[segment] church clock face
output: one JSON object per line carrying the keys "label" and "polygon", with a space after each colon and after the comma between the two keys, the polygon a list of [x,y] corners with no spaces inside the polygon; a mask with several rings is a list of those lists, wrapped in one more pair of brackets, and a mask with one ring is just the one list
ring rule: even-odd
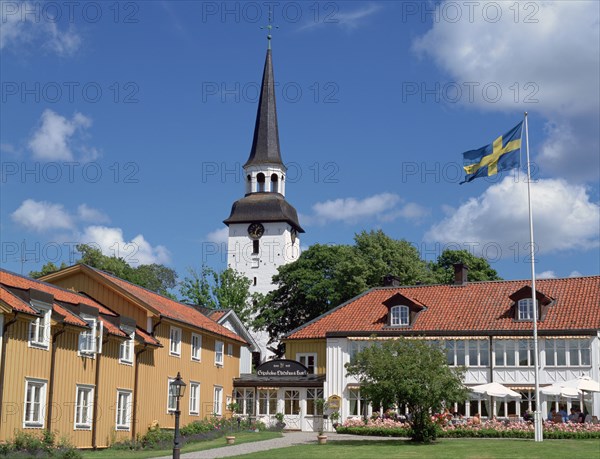
{"label": "church clock face", "polygon": [[264,233],[264,226],[260,223],[253,223],[248,226],[248,234],[251,238],[256,240],[260,238]]}

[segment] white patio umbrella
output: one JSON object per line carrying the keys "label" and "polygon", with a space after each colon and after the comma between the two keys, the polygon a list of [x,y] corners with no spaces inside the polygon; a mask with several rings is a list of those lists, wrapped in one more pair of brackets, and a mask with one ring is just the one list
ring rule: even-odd
{"label": "white patio umbrella", "polygon": [[496,382],[491,382],[493,383],[489,383],[475,386],[471,386],[469,389],[473,392],[480,394],[487,395],[493,397],[504,398],[508,397],[513,398],[522,398],[521,394],[518,393],[501,384]]}
{"label": "white patio umbrella", "polygon": [[588,376],[580,376],[580,377],[562,382],[557,384],[563,387],[568,387],[577,389],[581,391],[592,392],[600,392],[600,382],[594,380]]}
{"label": "white patio umbrella", "polygon": [[582,393],[577,388],[564,386],[560,383],[556,383],[542,388],[540,388],[540,392],[545,395],[550,396],[556,396],[568,398],[577,398]]}

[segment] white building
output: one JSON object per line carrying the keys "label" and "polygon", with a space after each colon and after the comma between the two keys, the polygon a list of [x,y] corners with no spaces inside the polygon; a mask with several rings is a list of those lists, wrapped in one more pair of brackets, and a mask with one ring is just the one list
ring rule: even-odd
{"label": "white building", "polygon": [[[228,246],[228,266],[243,274],[251,280],[251,293],[256,292],[266,294],[274,289],[272,278],[277,272],[277,268],[294,261],[300,256],[300,241],[297,234],[304,232],[298,221],[297,211],[285,200],[286,184],[286,168],[282,161],[280,151],[271,50],[269,48],[266,58],[252,146],[248,160],[244,165],[245,189],[245,196],[233,204],[230,216],[223,222],[229,227]],[[251,332],[261,349],[263,359],[272,354],[266,350],[269,337],[267,332]]]}

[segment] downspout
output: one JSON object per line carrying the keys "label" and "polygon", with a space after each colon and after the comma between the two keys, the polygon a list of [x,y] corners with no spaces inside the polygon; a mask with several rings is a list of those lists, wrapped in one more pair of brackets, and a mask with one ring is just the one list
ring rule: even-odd
{"label": "downspout", "polygon": [[6,361],[6,351],[7,345],[6,341],[8,337],[6,333],[9,327],[17,321],[18,311],[15,311],[13,319],[5,323],[3,329],[3,339],[1,356],[0,373],[0,419],[3,419],[3,404],[4,384],[4,380]]}
{"label": "downspout", "polygon": [[[100,372],[101,354],[96,353],[96,366],[94,388],[94,394],[92,422],[92,448],[97,450],[97,428],[98,404],[99,392]],[[108,337],[102,340],[102,344],[103,346],[108,343]]]}
{"label": "downspout", "polygon": [[138,400],[138,393],[139,371],[139,356],[147,350],[147,344],[144,344],[144,347],[138,351],[135,355],[134,378],[134,387],[132,417],[132,435],[131,437],[132,441],[135,441],[137,432],[137,418],[138,412],[137,408]]}
{"label": "downspout", "polygon": [[57,342],[57,338],[65,332],[65,324],[63,324],[62,328],[56,332],[52,336],[51,359],[48,393],[47,416],[47,430],[51,432],[52,424],[53,401],[54,391],[54,383],[56,354]]}

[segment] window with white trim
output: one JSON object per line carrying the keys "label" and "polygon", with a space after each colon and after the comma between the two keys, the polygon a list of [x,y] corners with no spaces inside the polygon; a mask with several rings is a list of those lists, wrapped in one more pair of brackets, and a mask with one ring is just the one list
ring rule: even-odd
{"label": "window with white trim", "polygon": [[468,348],[467,357],[467,361],[466,365],[470,367],[475,366],[489,366],[489,340],[466,340],[466,347]]}
{"label": "window with white trim", "polygon": [[229,343],[228,342],[227,349],[227,356],[233,356],[233,344]]}
{"label": "window with white trim", "polygon": [[103,323],[96,317],[83,314],[80,318],[85,321],[88,327],[88,328],[79,334],[78,355],[92,357],[97,353],[101,353],[101,343],[102,339]]}
{"label": "window with white trim", "polygon": [[300,390],[284,390],[284,415],[296,415],[300,414]]}
{"label": "window with white trim", "polygon": [[348,389],[349,409],[349,416],[360,416],[364,414],[363,411],[365,409],[367,402],[361,394],[359,389]]}
{"label": "window with white trim", "polygon": [[391,326],[405,326],[409,325],[409,310],[408,306],[400,305],[398,306],[393,306],[390,310],[390,316],[391,314],[390,323]]}
{"label": "window with white trim", "polygon": [[553,339],[549,338],[545,340],[545,346],[546,366],[587,366],[591,365],[590,354],[590,339]]}
{"label": "window with white trim", "polygon": [[172,412],[176,411],[177,406],[176,387],[174,383],[176,379],[172,378],[168,378],[168,391],[167,408],[167,412]]}
{"label": "window with white trim", "polygon": [[307,367],[309,374],[314,374],[317,366],[317,353],[296,353],[296,360],[303,365]]}
{"label": "window with white trim", "polygon": [[191,381],[189,389],[189,411],[190,415],[199,415],[200,399],[200,383]]}
{"label": "window with white trim", "polygon": [[29,340],[28,345],[31,347],[35,347],[48,349],[50,340],[51,311],[52,311],[49,305],[31,302],[32,306],[38,313],[40,315],[30,322],[29,329]]}
{"label": "window with white trim", "polygon": [[132,393],[130,390],[117,390],[116,418],[116,430],[125,431],[129,431],[130,429],[131,415],[132,405],[131,401]]}
{"label": "window with white trim", "polygon": [[365,349],[372,344],[372,342],[365,340],[358,341],[354,340],[350,341],[349,342],[349,352],[350,362],[354,362],[357,354]]}
{"label": "window with white trim", "polygon": [[31,379],[26,379],[25,390],[24,417],[23,424],[24,428],[43,428],[45,423],[46,400],[47,384],[47,380]]}
{"label": "window with white trim", "polygon": [[224,361],[224,343],[221,341],[215,341],[215,364],[218,365],[222,366]]}
{"label": "window with white trim", "polygon": [[134,345],[135,331],[129,328],[123,328],[123,331],[129,336],[120,344],[119,351],[119,363],[126,364],[133,364],[133,353]]}
{"label": "window with white trim", "polygon": [[258,391],[258,415],[275,415],[277,412],[277,400],[278,402],[277,390],[271,389],[262,389]]}
{"label": "window with white trim", "polygon": [[93,395],[94,387],[87,385],[78,385],[76,386],[75,418],[74,429],[91,430],[93,418]]}
{"label": "window with white trim", "polygon": [[[533,320],[534,316],[533,302],[531,298],[526,298],[518,301],[518,320]],[[536,305],[538,302],[536,299]]]}
{"label": "window with white trim", "polygon": [[517,354],[518,352],[517,366],[534,366],[534,348],[533,341],[528,339],[519,339],[517,342]]}
{"label": "window with white trim", "polygon": [[181,347],[182,331],[180,328],[171,326],[170,329],[170,355],[179,357],[181,354]]}
{"label": "window with white trim", "polygon": [[323,401],[323,389],[307,389],[306,404],[306,414],[309,416],[323,416],[323,403],[318,403],[318,401]]}
{"label": "window with white trim", "polygon": [[497,340],[494,342],[495,362],[495,366],[516,366],[516,360],[515,356],[517,348],[516,341],[514,340]]}
{"label": "window with white trim", "polygon": [[214,386],[213,414],[216,415],[222,415],[223,392],[223,388],[220,386]]}
{"label": "window with white trim", "polygon": [[202,336],[198,334],[194,333],[192,333],[191,338],[191,358],[192,360],[200,362],[201,360],[202,340]]}
{"label": "window with white trim", "polygon": [[254,415],[255,408],[254,397],[254,389],[237,389],[235,392],[235,400],[238,405],[240,410],[239,413],[245,415]]}

